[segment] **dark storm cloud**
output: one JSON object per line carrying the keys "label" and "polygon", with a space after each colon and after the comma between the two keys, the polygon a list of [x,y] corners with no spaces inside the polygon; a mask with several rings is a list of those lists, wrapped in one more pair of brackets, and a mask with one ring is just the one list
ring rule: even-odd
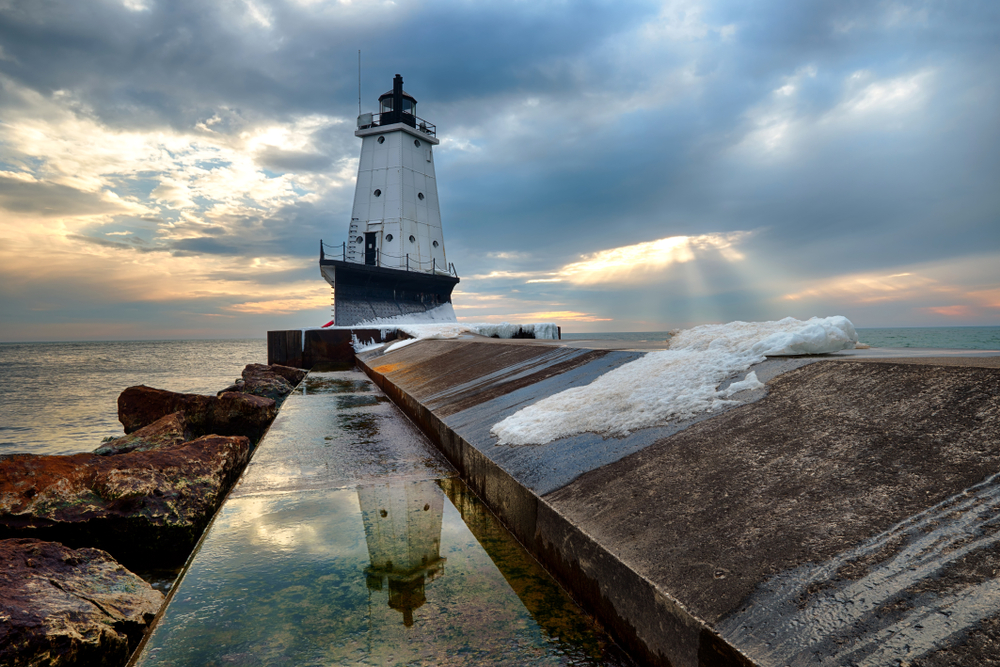
{"label": "dark storm cloud", "polygon": [[174,254],[181,256],[185,256],[205,254],[216,255],[237,255],[242,253],[243,249],[234,244],[230,245],[216,238],[210,237],[197,237],[174,241],[170,245],[174,250]]}
{"label": "dark storm cloud", "polygon": [[72,241],[95,245],[102,247],[120,250],[132,250],[145,253],[150,252],[162,252],[167,250],[165,248],[151,247],[146,247],[146,242],[139,238],[129,238],[127,242],[116,241],[76,234],[71,234],[66,237]]}
{"label": "dark storm cloud", "polygon": [[[785,0],[639,3],[341,3],[148,1],[140,12],[112,0],[0,2],[0,87],[9,81],[72,115],[117,132],[209,139],[193,167],[172,143],[151,149],[171,156],[140,174],[100,173],[102,188],[146,205],[149,248],[221,262],[266,257],[301,260],[302,267],[287,270],[289,282],[313,276],[320,238],[336,248],[347,234],[353,190],[346,168],[359,154],[352,121],[357,110],[357,48],[364,51],[363,109],[369,111],[398,71],[443,140],[435,159],[448,255],[465,277],[498,270],[549,273],[585,254],[673,236],[757,230],[740,248],[766,268],[803,281],[951,259],[1000,248],[1000,3],[818,1]],[[462,287],[470,293],[523,300],[521,311],[568,308],[636,322],[760,319],[792,306],[774,301],[780,290],[732,262],[700,262],[679,267],[665,285],[586,287],[464,277]],[[110,198],[51,183],[43,158],[7,157],[0,141],[0,169],[32,173],[38,182],[0,177],[0,208],[39,217],[119,212]],[[252,197],[253,179],[233,165],[242,160],[273,184],[291,183],[285,195]],[[129,251],[137,244],[81,224],[76,241]],[[243,144],[257,130],[280,125],[295,139]],[[33,105],[31,95],[2,95],[0,113],[9,105]],[[711,293],[699,302],[682,279],[686,275]],[[114,234],[138,230],[122,215],[115,218]],[[238,275],[206,272],[206,278],[244,282]],[[218,169],[216,186],[198,188]]]}
{"label": "dark storm cloud", "polygon": [[67,186],[49,183],[26,181],[22,179],[0,176],[0,210],[43,217],[53,217],[69,215],[89,215],[122,211],[122,206],[103,199],[99,194],[83,191]]}
{"label": "dark storm cloud", "polygon": [[392,75],[401,70],[423,95],[443,100],[458,96],[468,97],[511,86],[552,86],[552,79],[536,74],[539,58],[563,58],[584,51],[601,38],[634,22],[653,11],[647,3],[537,4],[521,12],[499,5],[476,6],[465,3],[437,3],[429,7],[387,6],[363,12],[319,11],[284,2],[260,2],[256,4],[269,26],[256,22],[247,5],[189,0],[148,0],[146,11],[130,11],[117,1],[87,2],[45,0],[0,11],[0,39],[8,59],[0,62],[3,71],[33,88],[47,92],[72,90],[105,121],[124,126],[150,126],[164,121],[185,128],[211,116],[218,106],[233,110],[236,116],[313,112],[352,114],[356,100],[356,49],[365,51],[366,104],[390,85]]}
{"label": "dark storm cloud", "polygon": [[[466,164],[450,173],[446,162],[440,177],[458,219],[485,223],[458,226],[457,236],[465,246],[510,249],[535,246],[557,256],[683,233],[768,228],[772,247],[791,268],[820,274],[971,252],[1000,243],[1000,226],[984,223],[998,211],[997,108],[1000,85],[996,4],[978,3],[960,8],[933,3],[767,3],[762,6],[722,3],[704,17],[718,25],[735,24],[733,37],[705,52],[694,48],[688,55],[703,79],[698,94],[596,129],[586,140],[567,147],[553,140],[553,151],[530,164],[499,170],[492,164]],[[864,72],[875,83],[927,71],[925,97],[912,112],[890,108],[883,117],[838,121],[832,117],[852,94],[847,85],[853,73]],[[739,160],[731,152],[754,130],[753,112],[782,113],[800,132],[791,155],[779,159]],[[805,67],[812,73],[797,77],[794,105],[769,111],[775,92]],[[526,150],[523,145],[491,146],[490,157]],[[569,121],[586,116],[583,103]]]}
{"label": "dark storm cloud", "polygon": [[278,173],[293,172],[322,172],[328,170],[332,163],[331,157],[327,154],[285,150],[270,146],[260,152],[256,157],[258,163],[266,168]]}
{"label": "dark storm cloud", "polygon": [[[249,257],[295,256],[318,261],[320,239],[325,237],[328,245],[334,244],[334,235],[339,241],[342,219],[332,219],[325,202],[300,201],[267,212],[257,211],[253,213],[220,215],[213,220],[214,224],[186,224],[182,222],[174,224],[174,232],[182,231],[193,236],[159,242],[155,250],[168,250],[179,256],[216,255],[226,256],[243,255]],[[95,242],[116,244],[116,242],[89,238]],[[118,243],[123,248],[132,246]]]}

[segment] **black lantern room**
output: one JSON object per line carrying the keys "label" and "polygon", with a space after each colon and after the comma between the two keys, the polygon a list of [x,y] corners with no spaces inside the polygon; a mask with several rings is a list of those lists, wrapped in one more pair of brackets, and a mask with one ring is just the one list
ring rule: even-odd
{"label": "black lantern room", "polygon": [[393,80],[393,89],[385,93],[379,97],[380,112],[379,125],[384,126],[399,123],[404,123],[412,127],[416,127],[416,99],[403,91],[403,81],[401,75],[396,74]]}

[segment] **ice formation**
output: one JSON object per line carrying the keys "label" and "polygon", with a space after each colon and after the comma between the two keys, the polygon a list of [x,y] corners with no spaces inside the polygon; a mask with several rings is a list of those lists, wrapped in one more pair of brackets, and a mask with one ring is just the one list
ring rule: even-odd
{"label": "ice formation", "polygon": [[843,316],[804,321],[788,318],[775,322],[735,322],[719,325],[705,325],[674,333],[668,350],[653,352],[600,376],[589,385],[568,389],[522,409],[493,426],[491,433],[497,436],[500,444],[515,445],[542,444],[578,433],[593,432],[608,436],[624,436],[635,430],[716,410],[734,402],[728,398],[738,391],[762,387],[755,373],[721,391],[717,389],[724,380],[745,371],[768,356],[820,354],[853,348],[858,339],[853,324]]}
{"label": "ice formation", "polygon": [[[453,339],[464,333],[473,333],[491,337],[511,338],[520,331],[533,332],[535,339],[558,339],[558,326],[553,323],[519,324],[501,323],[458,323],[451,303],[446,303],[430,311],[369,320],[347,327],[331,327],[338,329],[379,328],[385,333],[393,329],[401,331],[413,337],[392,344],[384,352],[389,352],[421,340],[436,339]],[[381,344],[360,342],[354,335],[352,345],[357,353],[377,347]]]}
{"label": "ice formation", "polygon": [[363,341],[359,340],[355,334],[352,334],[352,347],[355,353],[359,353],[380,347],[384,344],[375,340]]}
{"label": "ice formation", "polygon": [[380,318],[364,321],[350,327],[337,327],[340,328],[375,328],[389,324],[423,324],[435,322],[449,322],[454,324],[457,320],[453,306],[449,301],[435,308],[427,311],[406,314],[385,318]]}

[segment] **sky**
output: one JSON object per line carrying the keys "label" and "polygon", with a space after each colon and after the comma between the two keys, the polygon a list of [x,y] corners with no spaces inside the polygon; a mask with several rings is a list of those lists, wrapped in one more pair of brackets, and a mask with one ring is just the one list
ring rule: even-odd
{"label": "sky", "polygon": [[392,0],[0,0],[0,341],[260,337],[270,330],[318,326],[330,320],[331,290],[317,269],[320,239],[334,246],[346,239],[360,147],[354,133],[358,111],[358,53],[361,49],[362,108],[371,112],[397,72],[442,140],[435,157],[447,256],[462,278],[452,298],[460,321],[557,322],[566,332],[671,330],[705,323],[845,315],[858,327],[1000,325],[1000,2],[721,0],[502,2]]}

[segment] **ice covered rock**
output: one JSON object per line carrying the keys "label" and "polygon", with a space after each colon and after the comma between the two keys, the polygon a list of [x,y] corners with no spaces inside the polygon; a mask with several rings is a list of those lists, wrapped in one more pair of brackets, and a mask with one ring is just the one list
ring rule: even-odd
{"label": "ice covered rock", "polygon": [[[532,323],[526,324],[498,323],[458,323],[451,303],[445,303],[437,308],[423,312],[369,320],[350,327],[337,328],[381,328],[385,330],[395,329],[406,335],[406,339],[395,342],[386,349],[385,353],[422,340],[452,339],[466,333],[472,333],[497,338],[527,338],[556,340],[559,336],[559,327],[553,323]],[[356,353],[382,345],[356,339],[352,342]]]}
{"label": "ice covered rock", "polygon": [[91,667],[124,665],[163,602],[163,595],[117,563],[105,552],[92,548],[72,549],[57,543],[30,539],[0,539],[0,664],[10,667],[49,665]]}
{"label": "ice covered rock", "polygon": [[104,549],[125,565],[181,564],[249,460],[251,446],[247,437],[209,435],[184,444],[108,456],[91,454],[59,455],[12,454],[0,459],[0,538],[27,537],[58,541],[73,547],[94,547]]}

